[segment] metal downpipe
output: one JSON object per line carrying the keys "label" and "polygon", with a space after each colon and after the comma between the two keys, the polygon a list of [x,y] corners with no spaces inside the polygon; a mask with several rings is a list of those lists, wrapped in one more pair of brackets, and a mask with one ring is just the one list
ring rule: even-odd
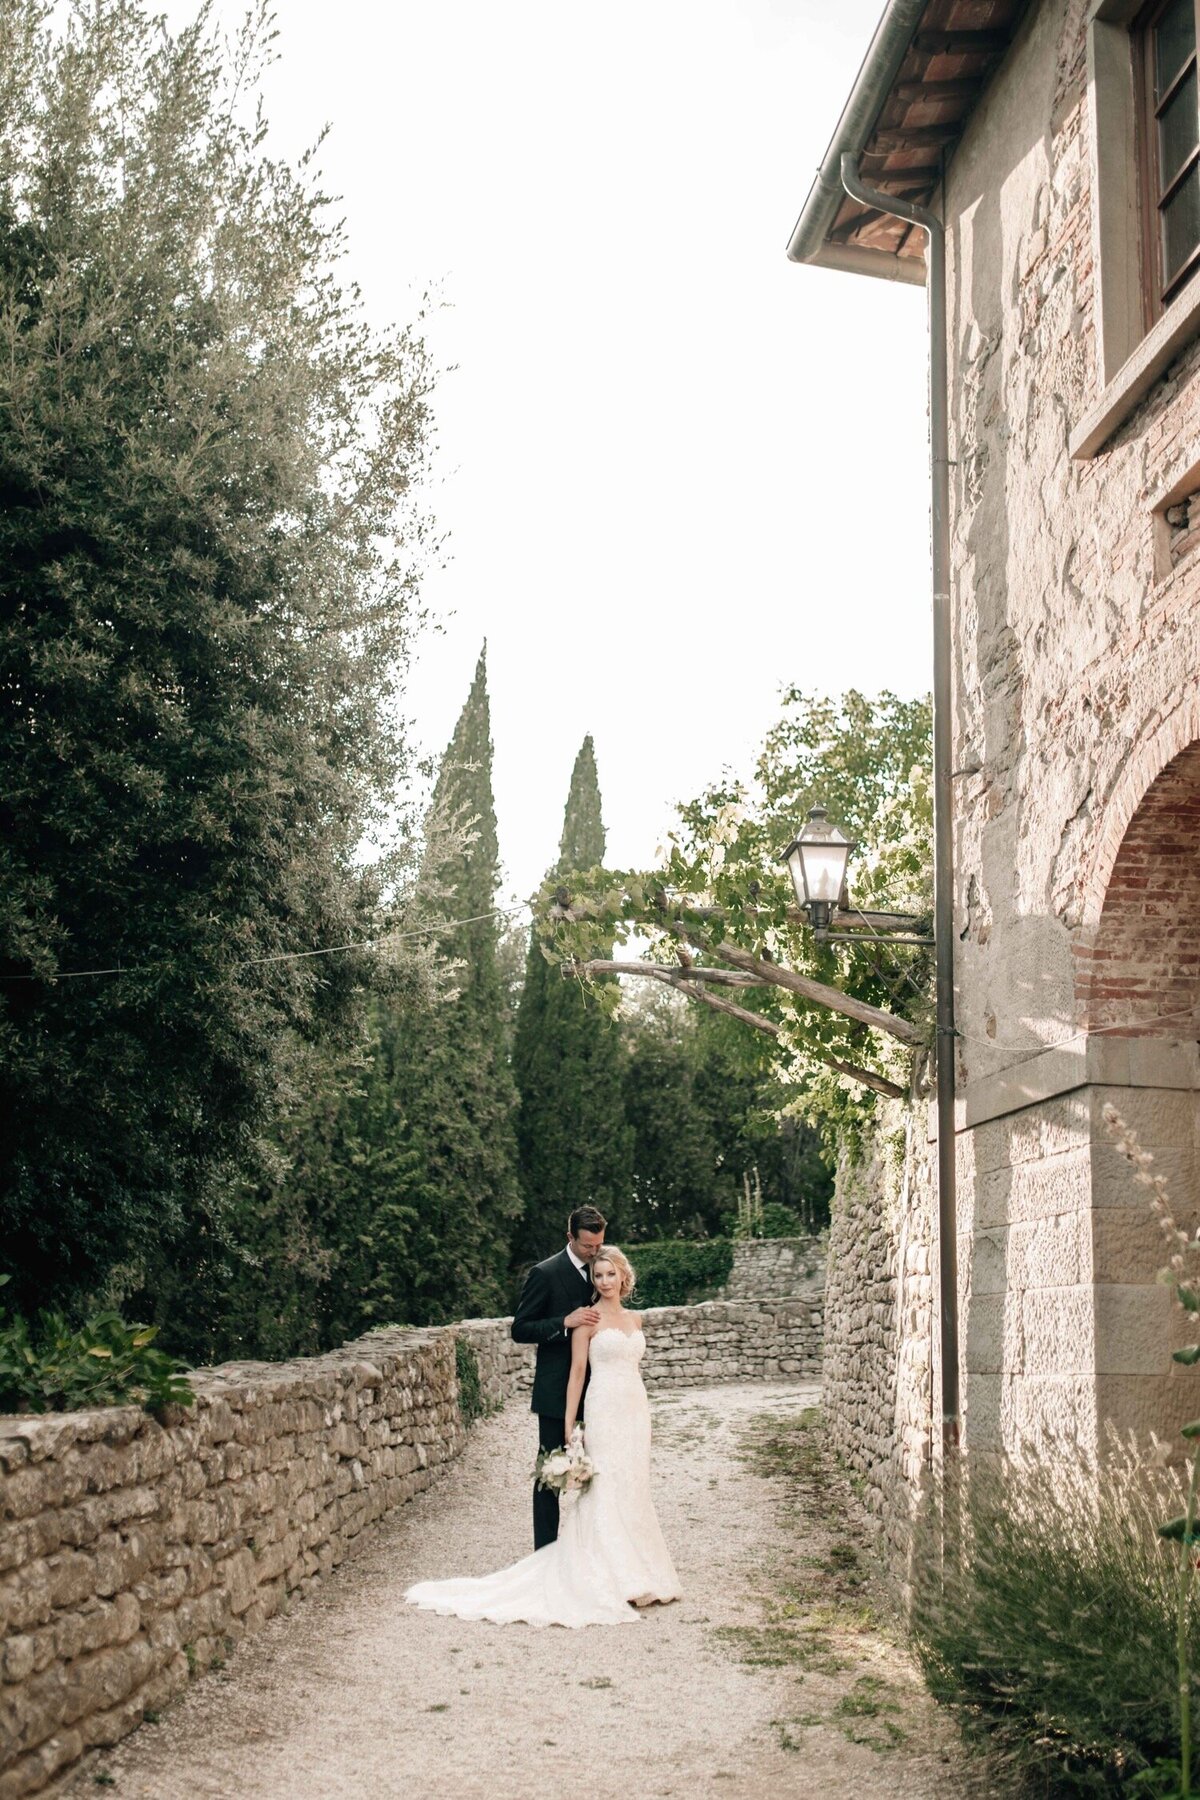
{"label": "metal downpipe", "polygon": [[929,329],[929,387],[933,633],[934,912],[936,988],[936,1103],[938,1127],[939,1270],[942,1426],[944,1450],[956,1449],[960,1438],[960,1408],[955,1135],[955,1046],[953,928],[953,830],[951,773],[951,654],[948,419],[948,380],[946,330],[945,232],[941,220],[931,211],[862,184],[857,155],[843,154],[840,166],[843,188],[858,203],[922,227],[927,235],[927,278]]}
{"label": "metal downpipe", "polygon": [[[849,149],[859,150],[876,122],[927,9],[928,0],[888,0],[787,246],[787,257],[794,262],[807,262],[826,248],[826,238],[842,199],[841,159]],[[881,273],[886,268],[892,278],[907,279],[900,260],[878,252],[858,252],[842,263],[849,268],[857,260],[861,272]]]}

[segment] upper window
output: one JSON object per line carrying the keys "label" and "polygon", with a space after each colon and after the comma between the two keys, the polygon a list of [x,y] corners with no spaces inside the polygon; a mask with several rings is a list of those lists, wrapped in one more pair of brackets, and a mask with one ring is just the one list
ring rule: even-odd
{"label": "upper window", "polygon": [[1200,104],[1198,82],[1200,0],[1088,0],[1089,136],[1098,393],[1094,406],[1073,426],[1069,441],[1072,457],[1089,459],[1105,446],[1169,366],[1200,336]]}
{"label": "upper window", "polygon": [[1134,23],[1134,45],[1138,80],[1140,159],[1143,175],[1144,281],[1147,323],[1152,323],[1200,266],[1200,95],[1198,91],[1197,52],[1199,0],[1154,0]]}

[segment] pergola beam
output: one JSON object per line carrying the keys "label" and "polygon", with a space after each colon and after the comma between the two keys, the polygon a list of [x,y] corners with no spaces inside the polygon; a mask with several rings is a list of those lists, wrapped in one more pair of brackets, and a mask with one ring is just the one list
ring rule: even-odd
{"label": "pergola beam", "polygon": [[[596,958],[578,966],[578,973],[585,976],[622,975],[650,979],[683,992],[691,999],[775,1037],[781,1035],[778,1024],[735,1003],[704,991],[703,981],[716,981],[731,985],[767,985],[747,976],[739,976],[730,971],[671,968],[667,966],[636,961],[626,962]],[[906,1090],[882,1075],[813,1049],[806,1049],[805,1054],[852,1080],[890,1099],[906,1099]]]}

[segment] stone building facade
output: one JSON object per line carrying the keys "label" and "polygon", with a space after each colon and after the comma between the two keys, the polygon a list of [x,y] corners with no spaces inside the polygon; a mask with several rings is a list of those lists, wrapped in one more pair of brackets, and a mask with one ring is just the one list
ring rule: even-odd
{"label": "stone building facade", "polygon": [[1192,337],[1120,413],[1100,319],[1105,116],[1095,68],[1108,34],[1123,32],[1132,82],[1128,23],[1104,24],[1068,0],[1033,8],[949,168],[952,449],[957,468],[953,545],[958,663],[955,767],[973,769],[958,785],[958,1014],[961,1031],[960,1244],[968,1429],[978,1445],[1003,1446],[1044,1432],[1098,1448],[1105,1423],[1170,1432],[1195,1410],[1194,1382],[1174,1363],[1170,1294],[1154,1280],[1165,1253],[1157,1226],[1102,1122],[1104,1103],[1115,1103],[1170,1178],[1174,1202],[1194,1224],[1200,943],[1200,561],[1163,545],[1166,507],[1200,488],[1200,295],[1179,296],[1197,309]]}
{"label": "stone building facade", "polygon": [[[1159,1230],[1101,1118],[1111,1101],[1152,1151],[1183,1224],[1196,1225],[1200,979],[1200,533],[1200,274],[1158,295],[1158,212],[1147,155],[1145,10],[1124,0],[892,1],[869,54],[880,81],[870,110],[860,78],[838,128],[868,183],[929,202],[945,222],[950,421],[955,794],[958,1240],[965,1433],[968,1450],[1004,1452],[1032,1439],[1103,1451],[1107,1425],[1169,1434],[1198,1410],[1194,1376],[1170,1360],[1182,1326],[1155,1274],[1165,1259]],[[843,1211],[830,1243],[830,1369],[852,1358],[851,1313],[885,1375],[891,1418],[875,1416],[854,1385],[830,1397],[849,1451],[864,1471],[899,1467],[936,1389],[936,1284],[922,1288],[936,1205],[927,1173],[933,1118],[917,1117],[904,1205],[849,1183],[850,1204],[874,1219],[870,1270]],[[923,234],[841,199],[811,262],[920,280]],[[861,1298],[838,1286],[847,1253],[857,1258]],[[1183,145],[1198,137],[1193,73],[1189,114]],[[888,1315],[886,1328],[863,1312],[877,1302]],[[1190,4],[1175,25],[1194,31]]]}

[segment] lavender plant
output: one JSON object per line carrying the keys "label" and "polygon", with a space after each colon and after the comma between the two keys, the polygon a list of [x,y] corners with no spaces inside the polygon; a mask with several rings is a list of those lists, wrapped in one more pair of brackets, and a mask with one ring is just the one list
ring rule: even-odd
{"label": "lavender plant", "polygon": [[[1183,1425],[1182,1436],[1194,1445],[1190,1460],[1184,1512],[1157,1527],[1160,1537],[1179,1546],[1176,1579],[1176,1667],[1179,1738],[1178,1786],[1174,1795],[1162,1796],[1162,1800],[1192,1800],[1192,1669],[1190,1620],[1198,1556],[1195,1546],[1200,1542],[1196,1516],[1197,1489],[1200,1478],[1200,1418]],[[1150,1191],[1150,1205],[1171,1253],[1158,1278],[1172,1290],[1173,1298],[1193,1324],[1200,1325],[1200,1295],[1187,1279],[1200,1251],[1200,1232],[1194,1239],[1180,1227],[1172,1212],[1166,1177],[1154,1170],[1154,1158],[1111,1102],[1104,1107],[1102,1117],[1118,1151],[1130,1162],[1135,1180]],[[1199,1340],[1173,1352],[1175,1362],[1194,1367],[1200,1360]]]}
{"label": "lavender plant", "polygon": [[[963,1535],[948,1553],[942,1522],[942,1494],[935,1480],[913,1525],[913,1642],[933,1693],[957,1709],[965,1728],[987,1742],[990,1768],[1012,1776],[1018,1792],[1098,1796],[1137,1794],[1140,1800],[1192,1800],[1196,1794],[1192,1684],[1200,1658],[1200,1612],[1194,1592],[1200,1557],[1200,1418],[1183,1427],[1187,1461],[1171,1458],[1169,1444],[1155,1444],[1154,1453],[1110,1427],[1104,1456],[1043,1456],[1030,1444],[1009,1458],[977,1461],[965,1486]],[[1166,1180],[1119,1112],[1109,1107],[1104,1122],[1147,1195],[1165,1242],[1163,1280],[1194,1327],[1200,1320],[1200,1234],[1190,1238],[1173,1213]],[[1189,1343],[1174,1355],[1187,1368],[1200,1363],[1200,1343]]]}

